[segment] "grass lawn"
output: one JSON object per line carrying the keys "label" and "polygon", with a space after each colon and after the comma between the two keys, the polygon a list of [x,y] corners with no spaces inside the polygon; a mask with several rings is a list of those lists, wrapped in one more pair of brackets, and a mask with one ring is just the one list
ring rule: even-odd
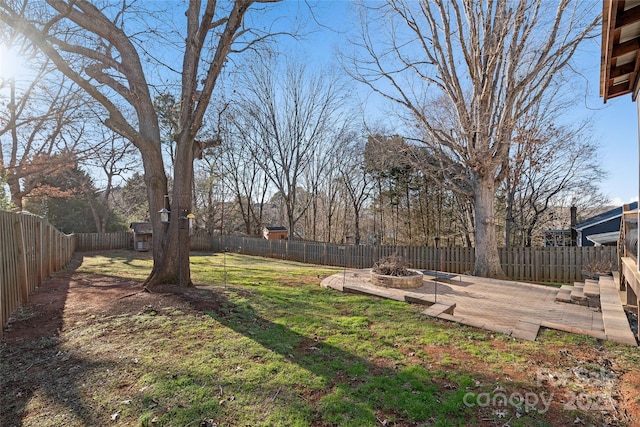
{"label": "grass lawn", "polygon": [[[234,254],[192,254],[192,278],[198,287],[181,292],[141,292],[139,284],[151,270],[151,256],[122,250],[85,256],[31,299],[33,304],[20,311],[10,325],[0,351],[1,397],[0,425],[49,426],[124,425],[139,426],[490,426],[631,425],[637,412],[640,383],[638,350],[581,336],[545,330],[536,342],[525,342],[502,335],[426,317],[420,313],[421,307],[364,296],[344,294],[318,286],[322,278],[342,270]],[[26,328],[39,324],[40,312],[56,305],[60,307],[36,334]],[[40,299],[57,291],[63,300],[47,305]],[[43,333],[51,322],[58,322],[53,333]]]}

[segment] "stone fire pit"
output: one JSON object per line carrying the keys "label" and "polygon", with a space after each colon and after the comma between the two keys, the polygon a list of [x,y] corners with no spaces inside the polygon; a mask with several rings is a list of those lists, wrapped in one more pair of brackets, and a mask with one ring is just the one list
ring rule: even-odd
{"label": "stone fire pit", "polygon": [[421,287],[423,284],[423,276],[422,272],[415,270],[408,270],[414,274],[407,276],[397,276],[377,274],[373,271],[370,272],[370,279],[372,284],[379,286],[388,288],[409,289]]}

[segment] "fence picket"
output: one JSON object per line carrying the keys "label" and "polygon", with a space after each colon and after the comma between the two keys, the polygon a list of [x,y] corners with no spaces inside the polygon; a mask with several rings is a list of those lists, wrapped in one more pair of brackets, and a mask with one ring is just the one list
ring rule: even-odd
{"label": "fence picket", "polygon": [[[246,254],[292,260],[322,265],[329,265],[353,268],[370,268],[382,258],[395,254],[403,256],[412,268],[424,270],[440,270],[457,274],[471,273],[474,269],[475,257],[474,249],[465,247],[401,247],[374,245],[342,245],[326,243],[302,241],[274,241],[251,237],[231,236],[210,236],[200,233],[191,237],[191,250],[208,251],[221,251],[225,249]],[[613,268],[617,268],[617,255],[615,247],[528,248],[513,247],[499,249],[500,257],[505,274],[513,280],[540,282],[558,282],[569,283],[583,280],[583,272],[591,266],[612,264]],[[82,234],[74,234],[76,250],[83,251],[130,248],[130,234],[126,232],[101,235],[93,234],[89,237]],[[46,259],[44,259],[42,269],[50,275],[51,271],[45,269]],[[42,247],[46,244],[44,237]]]}
{"label": "fence picket", "polygon": [[[19,308],[21,304],[26,303],[31,292],[41,285],[44,278],[61,269],[69,263],[73,254],[74,244],[73,238],[54,229],[47,221],[40,217],[6,212],[0,212],[0,338],[3,333],[5,324],[13,312]],[[56,244],[49,243],[55,238]]]}
{"label": "fence picket", "polygon": [[[18,308],[22,299],[40,285],[45,278],[67,265],[75,251],[126,249],[131,247],[131,236],[129,232],[111,233],[86,233],[67,236],[57,231],[46,221],[39,217],[0,212],[0,334],[8,317]],[[459,247],[402,247],[371,245],[346,245],[301,241],[272,241],[259,238],[235,236],[212,236],[202,233],[197,233],[191,237],[191,249],[201,251],[230,251],[324,265],[330,265],[351,268],[369,268],[382,258],[392,255],[401,255],[414,268],[421,270],[440,270],[457,274],[469,273],[474,270],[475,254],[473,248]],[[599,266],[611,265],[615,269],[618,265],[616,247],[537,248],[501,248],[499,252],[504,271],[513,280],[541,282],[570,282],[583,280],[583,271]],[[21,249],[18,236],[22,237],[23,245]]]}
{"label": "fence picket", "polygon": [[[212,237],[210,250],[216,251],[223,250],[225,246],[232,247],[241,246],[235,242],[242,241],[243,253],[252,255],[267,256],[323,265],[329,265],[352,268],[370,268],[382,258],[395,254],[403,256],[410,264],[412,268],[423,270],[440,270],[457,274],[471,273],[474,268],[474,249],[463,247],[401,247],[374,245],[342,245],[326,243],[289,241],[288,252],[284,243],[249,237],[223,236],[225,237]],[[521,247],[501,248],[499,252],[505,273],[513,280],[540,282],[562,282],[566,283],[583,280],[582,271],[589,265],[611,262],[613,266],[617,267],[617,258],[616,247],[596,247],[548,248],[533,247],[525,248]]]}

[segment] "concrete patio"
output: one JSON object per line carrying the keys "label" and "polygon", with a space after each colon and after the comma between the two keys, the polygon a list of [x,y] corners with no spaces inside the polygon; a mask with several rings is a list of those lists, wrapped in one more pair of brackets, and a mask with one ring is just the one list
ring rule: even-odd
{"label": "concrete patio", "polygon": [[604,281],[600,287],[601,309],[556,301],[559,289],[555,287],[518,282],[489,279],[472,276],[425,271],[422,287],[411,289],[386,288],[371,284],[369,280],[369,270],[348,270],[324,279],[320,285],[340,291],[374,296],[425,305],[424,314],[430,316],[509,335],[526,340],[535,340],[541,327],[586,335],[605,340],[636,346],[637,342],[630,328],[613,280]]}

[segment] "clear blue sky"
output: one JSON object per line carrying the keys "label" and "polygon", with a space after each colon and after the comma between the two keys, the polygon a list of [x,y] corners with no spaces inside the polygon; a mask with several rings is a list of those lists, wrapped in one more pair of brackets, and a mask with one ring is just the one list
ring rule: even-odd
{"label": "clear blue sky", "polygon": [[[638,198],[638,128],[637,105],[631,101],[631,95],[610,100],[605,104],[599,94],[600,52],[600,36],[593,40],[586,42],[578,53],[576,58],[576,67],[583,76],[579,81],[578,96],[581,100],[566,112],[568,119],[578,121],[589,120],[592,126],[594,139],[601,147],[600,155],[603,168],[607,173],[601,184],[601,191],[617,204],[629,202]],[[298,42],[298,47],[311,63],[330,63],[334,60],[335,49],[346,42],[346,35],[349,31],[354,17],[350,16],[353,6],[350,1],[340,0],[322,0],[314,5],[317,20],[332,29],[322,29]],[[297,2],[289,1],[286,6],[293,7]],[[358,91],[363,97],[367,92],[363,89]]]}
{"label": "clear blue sky", "polygon": [[594,113],[594,130],[602,147],[602,163],[608,175],[601,185],[602,191],[617,202],[625,203],[638,199],[638,126],[637,105],[631,101],[631,95],[607,101],[606,108]]}
{"label": "clear blue sky", "polygon": [[602,192],[618,204],[625,203],[638,199],[638,119],[637,106],[628,95],[612,99],[605,104],[599,94],[601,42],[599,36],[597,39],[586,43],[578,54],[576,61],[577,66],[588,82],[584,103],[575,105],[575,110],[567,114],[575,114],[576,118],[586,118],[591,120],[594,139],[601,145],[601,163],[607,174],[601,185]]}
{"label": "clear blue sky", "polygon": [[[616,203],[625,203],[638,198],[638,129],[637,106],[628,95],[610,100],[605,105],[599,93],[600,51],[600,36],[584,45],[576,57],[577,69],[585,77],[579,80],[576,90],[581,91],[581,102],[577,102],[567,114],[568,120],[589,120],[593,128],[594,138],[601,146],[600,156],[602,165],[608,174],[601,184],[602,192]],[[308,22],[308,29],[315,30],[299,41],[284,40],[286,48],[305,58],[310,65],[337,65],[336,52],[341,46],[346,46],[347,36],[353,29],[355,23],[354,6],[352,0],[312,0],[313,17],[306,3],[293,0],[288,0],[281,4],[272,6],[275,14],[283,16],[281,8],[287,8],[284,17],[301,17],[301,23]],[[378,122],[390,119],[369,98],[368,117],[374,116]],[[364,101],[368,93],[367,89],[354,85],[354,91]],[[265,25],[271,21],[263,15],[259,18]],[[292,23],[285,19],[281,24],[285,27]],[[394,123],[388,123],[388,127],[392,129]],[[385,123],[377,123],[383,127]]]}

